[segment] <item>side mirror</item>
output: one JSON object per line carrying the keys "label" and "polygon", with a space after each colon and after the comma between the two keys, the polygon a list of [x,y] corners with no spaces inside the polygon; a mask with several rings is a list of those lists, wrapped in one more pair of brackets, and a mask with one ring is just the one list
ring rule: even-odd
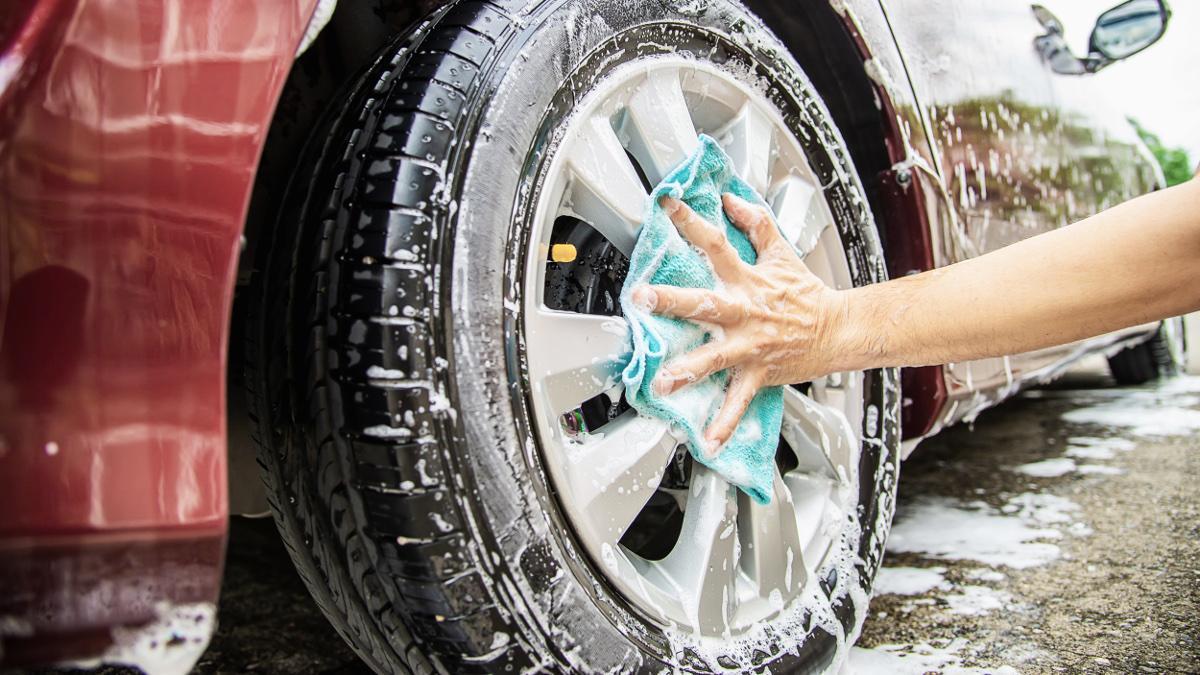
{"label": "side mirror", "polygon": [[1060,74],[1083,74],[1087,72],[1087,63],[1074,55],[1069,47],[1064,36],[1064,29],[1060,20],[1049,10],[1042,5],[1034,4],[1032,8],[1034,17],[1045,31],[1043,35],[1036,37],[1034,43],[1043,60],[1047,63],[1053,72]]}
{"label": "side mirror", "polygon": [[1062,23],[1050,12],[1040,5],[1033,5],[1033,14],[1047,33],[1035,38],[1035,46],[1053,71],[1060,74],[1078,74],[1093,73],[1117,61],[1128,57],[1144,49],[1160,39],[1165,32],[1171,14],[1165,0],[1129,0],[1103,13],[1098,19],[1089,40],[1089,54],[1083,58],[1075,57],[1064,39]]}
{"label": "side mirror", "polygon": [[1146,48],[1160,39],[1165,32],[1170,14],[1164,0],[1130,0],[1105,12],[1099,17],[1090,37],[1089,50],[1093,55],[1098,55],[1106,61],[1104,65],[1130,56]]}
{"label": "side mirror", "polygon": [[1064,28],[1060,20],[1049,10],[1043,6],[1035,3],[1032,8],[1035,18],[1048,34],[1057,35],[1062,35],[1064,32]]}

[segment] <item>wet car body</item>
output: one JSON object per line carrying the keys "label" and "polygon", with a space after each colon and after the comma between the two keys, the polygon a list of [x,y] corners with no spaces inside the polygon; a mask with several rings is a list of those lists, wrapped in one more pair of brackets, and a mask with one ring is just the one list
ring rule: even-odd
{"label": "wet car body", "polygon": [[[0,635],[5,664],[97,657],[110,648],[113,627],[140,626],[153,633],[173,608],[188,608],[204,635],[217,599],[232,490],[256,479],[235,395],[227,384],[236,375],[237,342],[229,333],[242,252],[255,248],[257,223],[268,213],[321,110],[390,37],[439,4],[344,3],[302,58],[297,47],[323,23],[316,0],[124,3],[105,0],[17,2],[0,26],[0,314],[4,324],[0,353]],[[1086,77],[1053,73],[1033,44],[1046,30],[1023,4],[951,2],[908,3],[857,0],[795,7],[764,1],[748,3],[807,67],[849,143],[880,227],[891,277],[940,267],[1064,224],[1161,185],[1161,177],[1120,113],[1098,104]],[[1146,339],[1154,327],[1147,326],[1037,353],[904,371],[903,431],[910,449],[921,439],[1065,368],[1079,356]],[[235,504],[234,512],[262,510]]]}

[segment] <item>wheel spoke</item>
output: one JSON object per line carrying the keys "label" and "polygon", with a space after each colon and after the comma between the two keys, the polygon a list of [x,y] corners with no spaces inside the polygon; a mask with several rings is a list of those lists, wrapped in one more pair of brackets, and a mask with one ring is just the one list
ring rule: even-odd
{"label": "wheel spoke", "polygon": [[827,285],[837,290],[844,290],[853,286],[848,263],[840,247],[840,235],[834,227],[826,227],[820,233],[815,247],[801,258],[807,268]]}
{"label": "wheel spoke", "polygon": [[681,88],[678,71],[671,69],[660,69],[649,72],[645,81],[630,99],[627,109],[634,128],[629,150],[639,161],[651,184],[657,184],[698,146],[698,137]]}
{"label": "wheel spoke", "polygon": [[619,318],[551,310],[543,308],[527,314],[525,328],[529,373],[534,392],[550,406],[554,416],[574,409],[588,399],[612,389],[618,383],[629,352],[628,324]]}
{"label": "wheel spoke", "polygon": [[734,488],[716,473],[696,463],[678,545],[656,567],[677,591],[685,612],[694,625],[706,634],[722,634],[728,629],[736,598],[736,544],[737,506]]}
{"label": "wheel spoke", "polygon": [[845,388],[846,376],[842,373],[833,373],[812,381],[809,395],[813,400],[823,404],[844,410],[847,393]]}
{"label": "wheel spoke", "polygon": [[653,494],[679,442],[665,422],[628,411],[604,427],[600,433],[582,443],[567,445],[567,464],[569,497],[582,505],[588,522],[579,526],[589,529],[596,540],[616,545]]}
{"label": "wheel spoke", "polygon": [[820,199],[814,199],[818,192],[818,187],[813,183],[796,175],[790,175],[777,186],[771,196],[770,202],[784,236],[800,253],[802,257],[808,255],[817,247],[822,231],[831,224],[823,209],[819,208]]}
{"label": "wheel spoke", "polygon": [[862,428],[863,416],[861,405],[863,376],[862,372],[840,372],[831,374],[813,381],[809,395],[814,401],[829,407],[844,411],[852,429],[858,430]]}
{"label": "wheel spoke", "polygon": [[830,519],[830,509],[837,510],[833,502],[835,495],[835,481],[824,476],[794,472],[790,472],[782,478],[793,504],[797,529],[797,537],[801,549],[799,553],[806,570],[811,571],[819,564],[821,552],[812,550],[812,545],[817,541],[824,525]]}
{"label": "wheel spoke", "polygon": [[802,537],[798,528],[797,513],[790,490],[776,470],[774,481],[773,498],[769,504],[762,505],[739,492],[738,530],[742,543],[740,566],[746,574],[757,581],[760,596],[768,597],[777,589],[784,600],[794,597],[803,586],[807,578],[803,557],[804,546],[809,539]]}
{"label": "wheel spoke", "polygon": [[725,140],[724,144],[736,173],[760,194],[765,194],[769,184],[770,171],[774,158],[774,124],[754,103],[746,102],[722,136]]}
{"label": "wheel spoke", "polygon": [[639,230],[647,197],[646,191],[607,117],[598,114],[587,121],[568,160],[570,169],[575,177],[571,191],[569,207],[570,212],[589,223],[627,256],[631,253]]}
{"label": "wheel spoke", "polygon": [[820,403],[791,387],[784,387],[784,414],[782,434],[793,450],[799,463],[796,471],[825,477],[837,481],[848,480],[852,473],[851,460],[856,455],[858,437],[844,412],[826,404]]}

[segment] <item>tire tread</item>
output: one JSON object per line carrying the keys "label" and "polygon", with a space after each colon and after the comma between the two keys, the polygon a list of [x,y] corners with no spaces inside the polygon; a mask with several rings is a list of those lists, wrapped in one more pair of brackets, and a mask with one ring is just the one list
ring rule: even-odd
{"label": "tire tread", "polygon": [[258,303],[248,316],[246,376],[264,481],[285,543],[317,604],[362,658],[378,672],[403,664],[412,672],[484,672],[531,661],[515,641],[493,649],[493,632],[508,622],[472,554],[446,440],[452,419],[433,391],[448,378],[432,326],[433,289],[425,282],[436,252],[442,181],[467,109],[466,103],[505,33],[514,29],[510,14],[499,4],[469,0],[444,8],[439,18],[399,43],[360,80],[359,91],[329,124],[326,144],[313,164],[315,178],[301,187],[304,204],[293,246],[277,245],[289,235],[277,232],[277,244],[255,270]]}

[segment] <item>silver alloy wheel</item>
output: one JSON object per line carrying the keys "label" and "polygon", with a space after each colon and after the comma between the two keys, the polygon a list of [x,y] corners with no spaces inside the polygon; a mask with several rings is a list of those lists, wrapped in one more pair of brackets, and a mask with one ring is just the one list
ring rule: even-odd
{"label": "silver alloy wheel", "polygon": [[[655,622],[706,636],[735,636],[784,612],[815,586],[815,573],[850,520],[858,497],[858,468],[864,403],[862,373],[841,373],[811,383],[806,392],[787,387],[782,438],[794,454],[777,473],[772,504],[761,507],[699,463],[693,464],[686,490],[663,485],[668,466],[678,457],[681,435],[663,423],[628,409],[598,428],[586,429],[576,422],[583,403],[602,395],[615,405],[621,397],[620,377],[628,342],[626,324],[622,318],[557,310],[546,305],[547,263],[556,221],[565,215],[587,223],[627,257],[633,248],[650,184],[655,184],[693,150],[700,131],[716,138],[731,156],[740,175],[769,200],[784,232],[813,271],[832,287],[849,288],[852,276],[840,236],[819,184],[800,146],[768,99],[733,73],[690,59],[666,57],[634,62],[615,69],[585,97],[561,128],[538,200],[524,278],[523,337],[536,433],[559,503],[584,548],[609,582],[632,605]],[[675,545],[661,560],[642,557],[620,542],[656,492],[669,494],[684,515]]]}

